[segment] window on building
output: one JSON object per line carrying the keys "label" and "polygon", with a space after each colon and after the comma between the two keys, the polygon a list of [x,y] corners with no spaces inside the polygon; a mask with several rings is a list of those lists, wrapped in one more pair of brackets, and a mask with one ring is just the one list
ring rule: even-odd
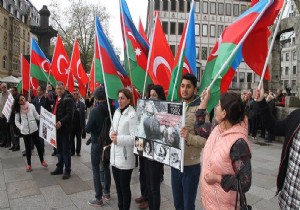
{"label": "window on building", "polygon": [[244,83],[245,81],[245,73],[241,72],[240,74],[239,72],[239,79],[240,83]]}
{"label": "window on building", "polygon": [[187,1],[187,12],[190,12],[191,5],[192,1]]}
{"label": "window on building", "polygon": [[24,56],[26,54],[25,47],[25,40],[23,43],[22,52]]}
{"label": "window on building", "polygon": [[195,24],[195,35],[198,36],[200,35],[200,24]]}
{"label": "window on building", "polygon": [[289,61],[289,53],[286,53],[286,61]]}
{"label": "window on building", "polygon": [[7,28],[8,26],[8,19],[6,18],[4,18],[4,28]]}
{"label": "window on building", "polygon": [[226,3],[226,16],[231,16],[231,4],[230,3]]}
{"label": "window on building", "polygon": [[252,83],[252,73],[247,73],[247,81],[248,83]]}
{"label": "window on building", "polygon": [[179,0],[179,12],[184,12],[184,0]]}
{"label": "window on building", "polygon": [[162,0],[163,6],[163,11],[168,11],[168,2],[170,1],[165,1],[167,0],[163,1]]}
{"label": "window on building", "polygon": [[198,0],[194,2],[195,13],[200,13],[200,4],[199,0]]}
{"label": "window on building", "polygon": [[7,64],[7,57],[5,54],[2,59],[2,68],[5,69],[8,67]]}
{"label": "window on building", "polygon": [[30,54],[30,47],[31,46],[27,45],[27,54]]}
{"label": "window on building", "polygon": [[210,37],[215,37],[215,25],[212,25],[211,23],[210,28]]}
{"label": "window on building", "polygon": [[183,32],[184,27],[184,23],[178,23],[178,35],[181,35]]}
{"label": "window on building", "polygon": [[171,0],[171,11],[176,11],[176,3],[177,1],[175,0]]}
{"label": "window on building", "polygon": [[174,22],[170,22],[170,34],[175,35],[176,33],[176,23]]}
{"label": "window on building", "polygon": [[245,12],[247,10],[247,6],[245,5],[241,5],[241,13]]}
{"label": "window on building", "polygon": [[163,20],[162,24],[163,30],[165,34],[168,34],[168,22],[164,22]]}
{"label": "window on building", "polygon": [[222,33],[223,31],[223,25],[218,25],[218,36],[219,38]]}
{"label": "window on building", "polygon": [[293,59],[294,61],[298,59],[297,58],[296,51],[293,51]]}
{"label": "window on building", "polygon": [[288,75],[289,73],[289,67],[285,67],[285,75]]}
{"label": "window on building", "polygon": [[201,58],[203,60],[207,60],[207,47],[202,47]]}
{"label": "window on building", "polygon": [[233,16],[237,17],[238,15],[239,17],[239,5],[237,4],[233,4]]}
{"label": "window on building", "polygon": [[280,67],[281,72],[280,70],[282,77],[284,72],[283,71],[283,67]]}
{"label": "window on building", "polygon": [[173,56],[175,56],[175,45],[170,45],[170,46]]}
{"label": "window on building", "polygon": [[160,0],[155,0],[154,4],[156,4],[154,6],[154,10],[160,10]]}
{"label": "window on building", "polygon": [[293,74],[296,75],[297,74],[297,70],[296,66],[293,66]]}
{"label": "window on building", "polygon": [[200,83],[201,77],[201,70],[200,66],[198,67],[196,67],[197,75],[197,81],[199,81]]}
{"label": "window on building", "polygon": [[203,1],[202,6],[203,4],[202,13],[204,14],[208,14],[208,2],[207,1]]}
{"label": "window on building", "polygon": [[13,65],[12,66],[14,71],[17,71],[19,68],[19,60],[17,59],[13,59]]}
{"label": "window on building", "polygon": [[7,50],[8,48],[8,39],[7,32],[4,32],[3,41],[3,49]]}
{"label": "window on building", "polygon": [[296,90],[296,80],[292,80],[292,85],[291,89],[294,90]]}
{"label": "window on building", "polygon": [[218,3],[218,15],[224,15],[224,4],[222,3]]}
{"label": "window on building", "polygon": [[196,46],[196,60],[199,59],[199,48],[200,47]]}
{"label": "window on building", "polygon": [[283,61],[283,54],[281,54],[281,61]]}
{"label": "window on building", "polygon": [[216,3],[214,2],[210,2],[210,14],[216,14]]}
{"label": "window on building", "polygon": [[208,25],[206,24],[202,24],[202,35],[203,37],[207,37],[208,33]]}

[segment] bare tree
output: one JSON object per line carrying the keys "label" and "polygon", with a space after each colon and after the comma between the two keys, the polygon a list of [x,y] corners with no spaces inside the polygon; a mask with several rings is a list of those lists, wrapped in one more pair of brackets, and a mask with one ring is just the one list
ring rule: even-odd
{"label": "bare tree", "polygon": [[71,56],[71,54],[75,37],[76,37],[79,43],[81,54],[81,59],[84,69],[89,72],[93,56],[94,49],[95,15],[99,18],[101,24],[106,34],[108,34],[108,22],[110,17],[105,7],[82,0],[66,0],[69,2],[68,7],[62,8],[58,1],[53,0],[50,5],[49,9],[51,13],[51,22],[52,26],[58,30],[60,36],[61,36],[68,54]]}

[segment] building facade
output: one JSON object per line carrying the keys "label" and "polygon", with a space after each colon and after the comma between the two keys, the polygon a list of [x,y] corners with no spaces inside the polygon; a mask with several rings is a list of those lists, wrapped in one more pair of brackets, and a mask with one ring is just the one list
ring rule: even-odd
{"label": "building facade", "polygon": [[30,1],[26,0],[0,0],[0,62],[0,77],[3,77],[11,75],[17,77],[21,76],[20,67],[20,54],[26,55],[30,55],[30,38],[32,35],[30,32],[30,25],[39,25],[39,14],[36,8],[32,5]]}
{"label": "building facade", "polygon": [[[196,47],[197,69],[197,78],[199,83],[200,83],[206,64],[208,57],[218,38],[224,29],[229,25],[242,13],[248,9],[251,1],[249,0],[220,0],[222,1],[214,0],[195,0],[194,9],[195,7],[195,25]],[[185,23],[188,17],[188,13],[190,9],[190,1],[182,0],[149,0],[147,24],[147,31],[149,31],[152,26],[151,20],[154,20],[156,14],[158,14],[171,49],[174,55],[177,52],[178,46]],[[238,68],[230,88],[237,89],[252,89],[256,87],[259,81],[260,77],[251,70],[245,62],[242,62]]]}
{"label": "building facade", "polygon": [[[291,94],[299,96],[298,91],[299,91],[300,77],[299,67],[300,67],[299,49],[299,45],[296,39],[300,36],[297,34],[297,30],[293,30],[293,31],[281,34],[280,38],[281,58],[281,78],[280,87],[285,94],[287,87],[291,88]],[[293,17],[299,17],[299,13],[294,2],[295,1],[289,1],[284,15],[284,19],[289,19]]]}

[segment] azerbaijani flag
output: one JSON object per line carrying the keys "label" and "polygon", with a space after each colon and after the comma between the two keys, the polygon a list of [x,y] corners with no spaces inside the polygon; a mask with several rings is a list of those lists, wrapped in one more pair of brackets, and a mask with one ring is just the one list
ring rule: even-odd
{"label": "azerbaijani flag", "polygon": [[[123,68],[116,55],[100,24],[97,16],[95,19],[96,46],[95,49],[95,75],[96,81],[100,81],[101,84],[105,84],[107,93],[110,99],[117,99],[117,94],[118,90],[125,88],[124,87],[119,75],[128,75]],[[105,78],[105,83],[104,81]]]}
{"label": "azerbaijani flag", "polygon": [[[219,39],[211,53],[208,60],[201,83],[199,91],[200,95],[204,89],[210,85],[212,81],[219,72],[221,70],[220,75],[212,86],[210,90],[211,95],[207,110],[209,113],[213,108],[218,103],[221,91],[226,92],[235,73],[236,68],[238,67],[242,59],[243,44],[241,41],[247,41],[247,38],[251,33],[260,20],[265,11],[273,4],[273,0],[261,0],[252,7],[239,16],[235,22],[234,22],[225,29]],[[221,69],[227,61],[227,64],[223,70]],[[252,27],[252,31],[249,31],[251,27]],[[241,46],[237,48],[239,44]],[[258,30],[254,31],[257,33]]]}
{"label": "azerbaijani flag", "polygon": [[34,39],[32,37],[31,42],[31,49],[30,68],[30,75],[35,78],[42,81],[49,83],[54,86],[56,85],[56,81],[54,77],[50,74],[51,68],[50,62],[47,58]]}
{"label": "azerbaijani flag", "polygon": [[[149,46],[147,42],[140,34],[136,28],[132,20],[127,4],[125,0],[120,0],[120,14],[123,39],[124,43],[125,67],[127,74],[130,75],[131,70],[131,79],[136,88],[142,92],[144,87],[145,78],[147,65],[147,61],[149,50]],[[153,83],[148,74],[146,80],[146,85],[148,84]],[[129,56],[130,66],[128,60]]]}
{"label": "azerbaijani flag", "polygon": [[179,86],[180,88],[180,81],[183,74],[190,73],[196,75],[196,56],[195,35],[195,31],[194,8],[194,4],[192,1],[191,9],[189,15],[189,19],[188,19],[183,31],[180,42],[179,46],[175,59],[175,66],[173,69],[171,77],[170,85],[168,93],[168,100],[175,101],[179,101],[180,99]]}

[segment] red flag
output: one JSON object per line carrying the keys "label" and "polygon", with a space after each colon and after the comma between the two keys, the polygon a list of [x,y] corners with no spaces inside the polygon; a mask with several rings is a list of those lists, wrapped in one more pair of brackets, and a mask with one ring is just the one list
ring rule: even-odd
{"label": "red flag", "polygon": [[95,73],[94,62],[94,58],[93,60],[90,73],[89,84],[89,90],[92,92],[94,92],[95,88]]}
{"label": "red flag", "polygon": [[153,34],[149,58],[149,65],[148,72],[153,83],[161,85],[165,91],[166,92],[169,88],[170,81],[171,77],[171,73],[174,63],[174,59],[169,45],[164,34],[160,20],[156,17],[156,21]]}
{"label": "red flag", "polygon": [[34,89],[34,95],[36,95],[36,91],[39,84],[37,79],[32,77],[30,77],[30,65],[29,63],[23,55],[21,55],[21,65],[22,81],[21,80],[22,86],[20,91],[28,92],[30,87],[33,91]]}
{"label": "red flag", "polygon": [[142,23],[140,17],[139,19],[139,26],[138,30],[141,35],[148,44],[149,45],[150,44],[146,34]]}
{"label": "red flag", "polygon": [[86,95],[86,91],[85,86],[89,81],[89,79],[81,63],[79,45],[77,39],[77,37],[74,42],[73,50],[72,55],[70,66],[70,73],[71,73],[69,77],[72,77],[73,74],[78,83],[79,87],[79,92],[80,92],[82,96],[84,96]]}

